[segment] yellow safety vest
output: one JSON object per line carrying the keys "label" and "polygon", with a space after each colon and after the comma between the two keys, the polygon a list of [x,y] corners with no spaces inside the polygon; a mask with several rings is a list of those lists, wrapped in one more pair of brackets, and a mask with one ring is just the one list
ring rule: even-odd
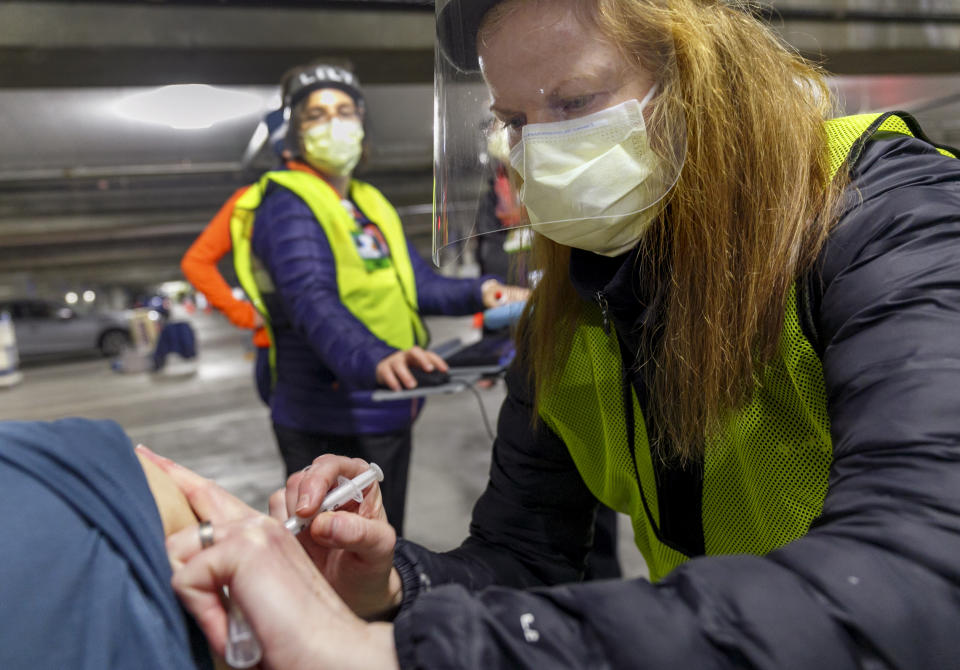
{"label": "yellow safety vest", "polygon": [[350,194],[354,203],[379,228],[390,251],[390,262],[373,267],[361,257],[354,237],[361,232],[352,214],[346,210],[335,190],[319,177],[303,171],[269,171],[237,200],[231,220],[231,233],[235,270],[242,287],[263,317],[271,338],[270,361],[274,384],[276,380],[276,352],[270,317],[262,296],[275,291],[272,280],[252,252],[251,243],[255,214],[271,181],[291,190],[307,204],[327,237],[334,258],[339,296],[343,305],[376,336],[393,348],[404,349],[428,343],[427,333],[419,316],[415,278],[399,216],[383,195],[372,185],[356,180],[350,181]]}
{"label": "yellow safety vest", "polygon": [[[706,441],[701,509],[706,554],[766,553],[806,534],[811,522],[821,513],[832,459],[832,445],[823,374],[820,358],[802,332],[797,307],[797,285],[789,293],[777,356],[767,364],[748,404],[731,412],[720,432]],[[604,504],[631,517],[636,544],[646,560],[652,580],[657,580],[689,558],[659,539],[659,512],[655,474],[641,408],[631,388],[634,422],[634,453],[640,481],[638,485],[633,456],[628,452],[621,356],[616,334],[604,332],[599,308],[591,304],[579,324],[558,382],[545,389],[539,409],[543,421],[564,441],[587,487]],[[922,136],[911,117],[873,114],[834,119],[826,123],[832,177],[846,161],[853,162],[864,142],[877,131]]]}

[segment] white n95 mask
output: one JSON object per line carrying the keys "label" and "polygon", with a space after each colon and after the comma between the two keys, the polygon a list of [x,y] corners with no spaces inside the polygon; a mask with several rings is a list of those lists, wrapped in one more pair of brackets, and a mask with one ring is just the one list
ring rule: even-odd
{"label": "white n95 mask", "polygon": [[311,164],[332,175],[343,176],[349,175],[359,161],[362,151],[362,142],[364,135],[362,124],[358,120],[334,118],[330,121],[312,126],[303,133],[302,141],[304,151]]}
{"label": "white n95 mask", "polygon": [[654,205],[664,196],[669,187],[664,181],[665,166],[650,148],[642,111],[656,90],[654,85],[641,102],[634,99],[581,118],[557,122],[526,125],[523,129],[521,141],[511,149],[510,162],[523,179],[519,196],[536,231],[558,243],[607,256],[619,255],[634,246],[656,217],[658,210]]}

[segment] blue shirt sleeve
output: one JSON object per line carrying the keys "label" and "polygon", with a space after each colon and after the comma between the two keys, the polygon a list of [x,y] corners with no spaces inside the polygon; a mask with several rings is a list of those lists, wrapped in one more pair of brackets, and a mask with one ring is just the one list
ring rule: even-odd
{"label": "blue shirt sleeve", "polygon": [[307,341],[314,352],[343,384],[358,388],[373,388],[376,384],[376,364],[397,350],[377,337],[343,305],[340,299],[332,250],[322,228],[305,202],[289,190],[276,185],[267,195],[257,212],[252,240],[253,251],[269,272],[284,310],[293,328]]}
{"label": "blue shirt sleeve", "polygon": [[65,418],[55,422],[0,422],[0,577],[0,668],[99,670],[105,668],[141,668],[145,670],[195,670],[213,667],[206,650],[195,649],[203,658],[192,658],[189,627],[170,584],[172,574],[165,550],[162,520],[130,441],[117,423]]}
{"label": "blue shirt sleeve", "polygon": [[471,314],[484,309],[480,287],[485,280],[497,277],[490,274],[479,278],[462,279],[446,277],[436,272],[430,264],[425,261],[408,241],[407,245],[415,277],[419,310],[423,314],[454,316]]}

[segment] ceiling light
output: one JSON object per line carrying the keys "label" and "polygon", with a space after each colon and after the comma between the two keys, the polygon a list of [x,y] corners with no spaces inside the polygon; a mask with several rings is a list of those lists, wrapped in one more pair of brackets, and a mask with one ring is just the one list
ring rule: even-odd
{"label": "ceiling light", "polygon": [[264,107],[264,100],[259,96],[252,93],[200,84],[183,84],[166,86],[126,96],[113,105],[113,113],[130,120],[164,125],[177,129],[199,129],[208,128],[219,122],[260,112]]}

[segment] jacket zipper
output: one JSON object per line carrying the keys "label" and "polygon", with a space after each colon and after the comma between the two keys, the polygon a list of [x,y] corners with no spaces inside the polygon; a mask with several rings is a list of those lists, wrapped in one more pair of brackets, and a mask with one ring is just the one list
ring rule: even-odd
{"label": "jacket zipper", "polygon": [[601,310],[602,318],[602,326],[605,334],[610,335],[610,323],[608,309],[608,304],[606,296],[603,291],[596,291],[595,298]]}

